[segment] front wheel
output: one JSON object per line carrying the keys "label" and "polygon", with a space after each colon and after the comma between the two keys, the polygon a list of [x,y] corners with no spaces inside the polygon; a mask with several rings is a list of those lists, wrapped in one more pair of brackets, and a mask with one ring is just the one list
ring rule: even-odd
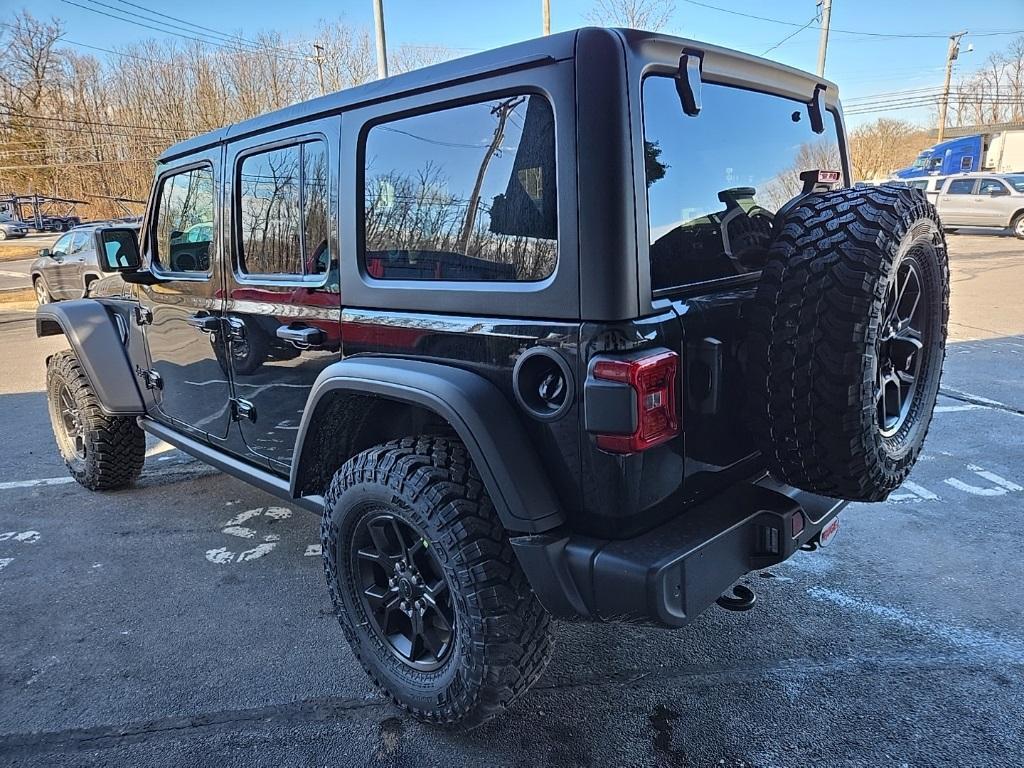
{"label": "front wheel", "polygon": [[530,588],[478,474],[461,443],[453,439],[423,436],[391,442],[365,451],[347,462],[335,475],[326,494],[322,533],[322,549],[328,586],[339,621],[353,651],[375,684],[416,718],[432,723],[473,727],[501,713],[532,686],[549,661],[552,645],[549,617]]}
{"label": "front wheel", "polygon": [[132,416],[112,416],[104,413],[75,355],[69,351],[62,351],[51,357],[47,369],[47,386],[49,413],[58,448],[71,475],[78,483],[91,490],[113,490],[131,486],[141,473],[145,458],[145,435]]}
{"label": "front wheel", "polygon": [[33,282],[33,287],[38,306],[44,305],[52,302],[52,298],[42,278],[36,278]]}

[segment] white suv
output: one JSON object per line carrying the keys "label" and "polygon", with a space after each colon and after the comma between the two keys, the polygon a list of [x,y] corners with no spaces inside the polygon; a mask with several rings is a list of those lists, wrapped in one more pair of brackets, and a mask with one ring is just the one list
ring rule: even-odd
{"label": "white suv", "polygon": [[936,204],[943,224],[949,232],[959,227],[975,227],[1010,228],[1018,238],[1024,239],[1024,173],[1000,174],[975,173],[952,177],[948,177],[938,195]]}

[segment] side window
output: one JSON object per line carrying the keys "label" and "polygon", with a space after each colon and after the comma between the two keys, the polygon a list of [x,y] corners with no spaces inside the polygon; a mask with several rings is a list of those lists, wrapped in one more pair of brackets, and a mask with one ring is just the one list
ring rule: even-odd
{"label": "side window", "polygon": [[214,206],[214,184],[212,170],[208,167],[199,167],[166,177],[161,182],[155,227],[154,257],[157,264],[169,271],[187,273],[208,273],[210,266],[209,252],[213,236]]}
{"label": "side window", "polygon": [[944,187],[946,179],[944,178],[940,178],[935,181],[935,191],[941,191]]}
{"label": "side window", "polygon": [[77,231],[72,233],[73,236],[68,253],[68,255],[76,254],[83,250],[88,245],[90,234],[85,231]]}
{"label": "side window", "polygon": [[73,236],[73,233],[68,233],[59,238],[54,245],[51,252],[56,255],[57,254],[68,255],[70,249]]}
{"label": "side window", "polygon": [[973,157],[969,156],[965,156],[961,158],[960,165],[960,170],[963,172],[968,172],[972,170],[973,166]]}
{"label": "side window", "polygon": [[554,116],[549,102],[539,95],[513,95],[400,119],[371,127],[364,142],[364,268],[371,277],[382,279],[475,281],[538,281],[553,274],[557,256],[557,225]]}
{"label": "side window", "polygon": [[245,156],[239,164],[236,207],[239,230],[239,269],[244,274],[300,277],[321,274],[329,270],[332,261],[328,250],[329,218],[327,158],[326,145],[321,141],[309,141]]}
{"label": "side window", "polygon": [[947,193],[951,195],[972,194],[975,184],[975,179],[959,179],[950,182]]}
{"label": "side window", "polygon": [[919,181],[913,181],[909,182],[909,186],[916,189],[923,190],[927,188],[928,184],[928,180],[921,180]]}
{"label": "side window", "polygon": [[982,180],[978,194],[984,195],[995,194],[1008,194],[1008,190],[1003,183],[996,179],[989,179],[987,178]]}

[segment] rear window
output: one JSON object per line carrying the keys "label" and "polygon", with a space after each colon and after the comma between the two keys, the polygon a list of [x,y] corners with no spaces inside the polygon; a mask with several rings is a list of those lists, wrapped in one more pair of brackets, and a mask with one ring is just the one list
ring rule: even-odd
{"label": "rear window", "polygon": [[409,117],[371,127],[364,144],[364,268],[369,276],[380,279],[479,281],[537,281],[552,275],[556,264],[557,226],[554,118],[550,104],[542,96],[518,94]]}
{"label": "rear window", "polygon": [[803,188],[798,174],[806,170],[842,170],[836,122],[833,115],[825,116],[825,132],[817,135],[812,131],[806,104],[777,96],[705,82],[702,88],[702,111],[696,118],[684,115],[672,77],[650,76],[643,83],[644,143],[653,290],[741,274],[760,268],[771,231],[772,215]]}

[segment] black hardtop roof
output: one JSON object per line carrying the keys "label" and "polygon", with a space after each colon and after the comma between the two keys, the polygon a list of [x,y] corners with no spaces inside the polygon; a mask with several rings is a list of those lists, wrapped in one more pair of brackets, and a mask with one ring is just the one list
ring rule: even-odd
{"label": "black hardtop roof", "polygon": [[[617,35],[628,49],[636,53],[649,43],[696,48],[761,68],[767,67],[808,82],[829,83],[809,73],[747,54],[704,43],[662,34],[630,29],[582,28],[529,40],[451,60],[350,88],[286,107],[179,142],[166,149],[156,162],[166,162],[213,146],[221,142],[305,121],[350,107],[377,102],[492,73],[515,69],[532,64],[570,59],[575,55],[577,40],[582,33]],[[814,92],[812,84],[808,93]]]}

